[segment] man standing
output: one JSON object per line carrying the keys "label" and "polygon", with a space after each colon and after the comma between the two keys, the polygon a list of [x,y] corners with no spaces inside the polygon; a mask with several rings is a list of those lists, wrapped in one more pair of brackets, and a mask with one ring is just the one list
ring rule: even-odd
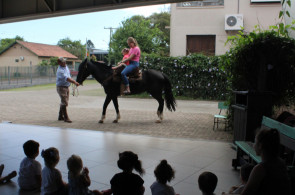
{"label": "man standing", "polygon": [[66,59],[62,57],[59,57],[58,60],[58,67],[56,75],[56,80],[57,92],[59,95],[61,99],[60,108],[58,119],[59,121],[64,120],[64,122],[70,123],[72,122],[69,118],[68,116],[66,107],[68,106],[69,96],[69,87],[71,83],[76,84],[74,85],[79,86],[79,83],[72,79],[70,75],[70,72],[66,64]]}

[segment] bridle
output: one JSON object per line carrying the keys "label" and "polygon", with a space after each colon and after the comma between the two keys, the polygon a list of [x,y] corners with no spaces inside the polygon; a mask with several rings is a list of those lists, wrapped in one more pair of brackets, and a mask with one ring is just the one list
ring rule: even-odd
{"label": "bridle", "polygon": [[[86,60],[86,64],[84,66],[86,67],[82,69],[84,70],[81,71],[81,75],[83,75],[80,77],[84,77],[82,76],[85,75],[85,71],[86,72],[88,67],[87,66],[87,58]],[[85,79],[84,78],[84,80],[85,80]],[[83,82],[83,81],[82,80],[82,82]]]}

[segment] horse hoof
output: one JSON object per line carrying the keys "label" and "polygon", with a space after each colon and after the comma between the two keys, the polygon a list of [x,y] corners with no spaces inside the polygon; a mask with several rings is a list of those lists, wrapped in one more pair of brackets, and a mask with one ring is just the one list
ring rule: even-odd
{"label": "horse hoof", "polygon": [[103,120],[99,120],[99,123],[103,123]]}
{"label": "horse hoof", "polygon": [[159,120],[156,120],[156,123],[161,123],[163,121]]}
{"label": "horse hoof", "polygon": [[118,120],[114,120],[113,123],[118,123]]}

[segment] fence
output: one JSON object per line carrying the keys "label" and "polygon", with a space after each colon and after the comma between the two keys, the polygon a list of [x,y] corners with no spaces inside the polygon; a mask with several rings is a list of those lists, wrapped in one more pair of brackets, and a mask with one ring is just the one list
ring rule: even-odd
{"label": "fence", "polygon": [[[15,67],[9,66],[7,67],[0,67],[0,90],[2,89],[6,89],[22,87],[29,86],[38,85],[42,84],[55,83],[57,66],[37,66]],[[71,68],[73,67],[68,67]]]}

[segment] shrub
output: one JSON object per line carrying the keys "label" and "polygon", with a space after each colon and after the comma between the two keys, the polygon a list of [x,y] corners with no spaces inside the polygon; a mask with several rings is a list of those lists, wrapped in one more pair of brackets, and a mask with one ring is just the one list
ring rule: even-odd
{"label": "shrub", "polygon": [[142,59],[140,67],[144,69],[153,69],[158,70],[166,74],[170,79],[173,89],[174,94],[178,96],[185,96],[195,98],[205,99],[212,100],[225,100],[228,92],[228,85],[227,76],[226,72],[222,69],[223,59],[222,57],[214,56],[209,57],[200,54],[196,54],[182,57],[161,57],[157,55],[152,54],[144,56]]}

